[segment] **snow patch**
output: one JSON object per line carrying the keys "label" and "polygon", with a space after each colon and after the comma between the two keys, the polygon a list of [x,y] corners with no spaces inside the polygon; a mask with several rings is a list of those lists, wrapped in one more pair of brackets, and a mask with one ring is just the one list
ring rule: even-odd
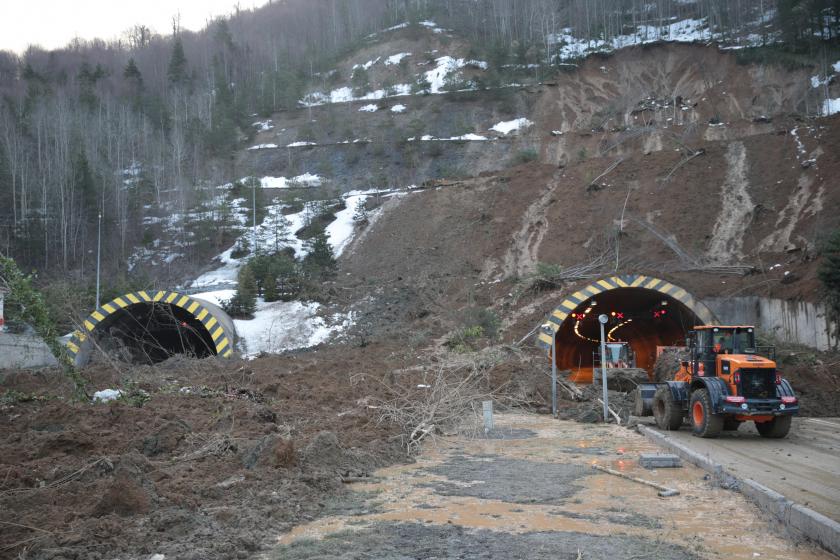
{"label": "snow patch", "polygon": [[265,176],[259,179],[262,188],[268,188],[283,189],[305,187],[316,187],[321,185],[323,180],[320,176],[308,173],[290,178]]}
{"label": "snow patch", "polygon": [[261,144],[249,147],[248,150],[274,149],[279,147],[279,146],[273,143],[264,143],[266,144]]}
{"label": "snow patch", "polygon": [[224,289],[198,293],[191,294],[193,298],[199,299],[221,307],[223,303],[233,298],[236,292],[236,289]]}
{"label": "snow patch", "polygon": [[406,106],[401,104],[398,104],[391,107],[390,111],[394,113],[404,113],[406,110]]}
{"label": "snow patch", "polygon": [[826,99],[823,103],[821,114],[823,116],[829,116],[840,112],[840,97],[835,99]]}
{"label": "snow patch", "polygon": [[355,64],[353,67],[354,71],[355,70],[359,68],[363,68],[365,70],[369,70],[370,68],[381,60],[381,57],[377,57],[376,59],[368,61],[364,63],[360,64]]}
{"label": "snow patch", "polygon": [[258,131],[263,132],[272,130],[274,127],[273,121],[269,118],[268,120],[255,122],[251,125],[258,129]]}
{"label": "snow patch", "polygon": [[370,112],[370,113],[378,111],[379,107],[375,104],[368,104],[363,106],[358,109],[359,112]]}
{"label": "snow patch", "polygon": [[286,146],[288,148],[303,147],[312,146],[316,146],[317,144],[313,142],[307,141],[298,141],[291,143]]}
{"label": "snow patch", "polygon": [[523,117],[509,121],[503,121],[496,124],[490,128],[490,130],[506,135],[512,132],[517,131],[531,126],[535,123],[526,118]]}
{"label": "snow patch", "polygon": [[412,55],[410,54],[412,53],[404,52],[390,56],[385,60],[384,64],[387,66],[400,64],[403,59]]}
{"label": "snow patch", "polygon": [[252,358],[262,353],[278,353],[283,351],[311,347],[322,343],[334,337],[352,324],[352,314],[338,314],[326,319],[318,314],[322,307],[318,303],[294,301],[288,302],[264,302],[260,300],[257,304],[257,309],[252,320],[234,320],[235,327],[240,339],[243,357]]}

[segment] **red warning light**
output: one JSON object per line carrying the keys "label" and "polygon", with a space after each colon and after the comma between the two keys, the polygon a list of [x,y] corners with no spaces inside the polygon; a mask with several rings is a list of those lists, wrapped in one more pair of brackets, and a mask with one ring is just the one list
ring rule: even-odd
{"label": "red warning light", "polygon": [[618,319],[624,319],[624,314],[621,312],[616,312],[615,317]]}

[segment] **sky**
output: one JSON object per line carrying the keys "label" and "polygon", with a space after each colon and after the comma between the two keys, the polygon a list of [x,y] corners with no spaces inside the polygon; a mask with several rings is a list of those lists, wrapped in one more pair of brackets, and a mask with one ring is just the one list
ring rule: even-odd
{"label": "sky", "polygon": [[21,54],[30,44],[37,44],[48,49],[62,47],[75,37],[86,39],[100,38],[107,40],[118,38],[128,29],[137,24],[144,24],[155,32],[165,34],[171,32],[173,16],[180,12],[181,29],[198,30],[204,27],[207,20],[215,16],[231,14],[237,4],[244,10],[266,4],[268,0],[6,0],[0,0],[0,50],[11,50]]}

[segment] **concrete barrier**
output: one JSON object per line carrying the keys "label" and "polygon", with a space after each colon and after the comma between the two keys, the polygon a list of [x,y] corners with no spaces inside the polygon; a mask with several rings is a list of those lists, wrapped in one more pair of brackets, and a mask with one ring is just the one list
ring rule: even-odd
{"label": "concrete barrier", "polygon": [[728,488],[739,491],[764,511],[782,523],[795,535],[809,539],[836,555],[840,556],[840,523],[808,508],[792,501],[781,494],[751,479],[740,479],[725,470],[723,466],[658,431],[646,426],[637,425],[638,431],[657,444],[673,452],[689,462],[713,474],[718,481]]}
{"label": "concrete barrier", "polygon": [[17,334],[6,332],[0,332],[0,369],[51,367],[59,364],[44,341],[39,337],[31,335]]}

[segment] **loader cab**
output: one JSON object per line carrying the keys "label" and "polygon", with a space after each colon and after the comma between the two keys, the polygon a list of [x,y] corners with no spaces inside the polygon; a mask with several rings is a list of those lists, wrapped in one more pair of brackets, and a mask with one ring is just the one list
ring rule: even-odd
{"label": "loader cab", "polygon": [[750,326],[699,326],[690,332],[689,343],[691,354],[692,375],[710,377],[717,376],[717,357],[721,355],[744,354],[756,354],[754,327]]}
{"label": "loader cab", "polygon": [[[636,364],[635,355],[629,343],[620,341],[605,342],[606,369],[616,369],[635,368]],[[601,367],[601,360],[600,349],[596,349],[593,353],[593,364],[596,369]]]}

